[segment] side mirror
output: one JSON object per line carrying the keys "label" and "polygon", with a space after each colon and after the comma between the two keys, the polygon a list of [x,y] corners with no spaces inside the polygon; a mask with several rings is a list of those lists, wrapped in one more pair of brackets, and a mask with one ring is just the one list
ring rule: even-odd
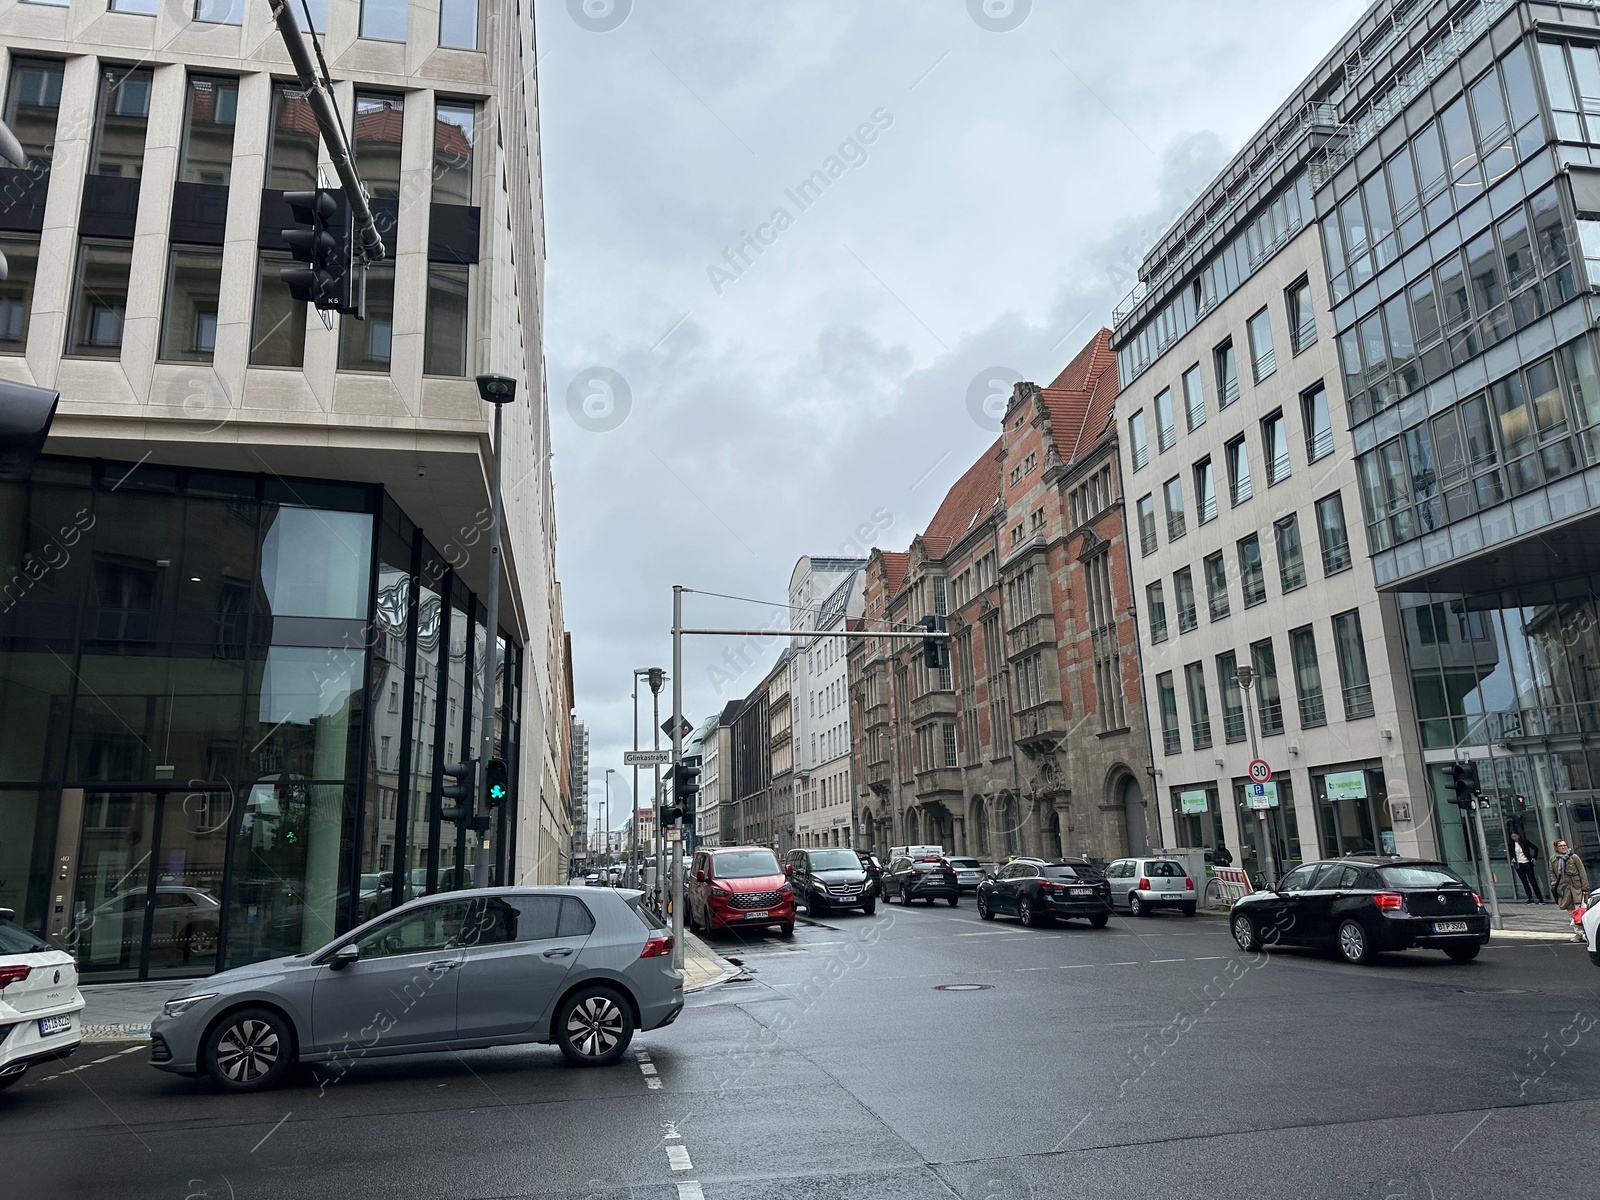
{"label": "side mirror", "polygon": [[785,864],[782,869],[784,874],[787,876],[792,876],[794,868],[792,864]]}
{"label": "side mirror", "polygon": [[704,870],[696,871],[694,877],[697,882],[705,882],[707,878],[706,874]]}
{"label": "side mirror", "polygon": [[360,960],[360,948],[354,943],[347,943],[339,948],[329,961],[328,966],[333,970],[340,970]]}

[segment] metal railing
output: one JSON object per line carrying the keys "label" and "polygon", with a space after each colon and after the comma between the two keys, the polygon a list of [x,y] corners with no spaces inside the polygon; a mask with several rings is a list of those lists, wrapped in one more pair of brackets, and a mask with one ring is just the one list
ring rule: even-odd
{"label": "metal railing", "polygon": [[1373,715],[1374,706],[1370,684],[1361,684],[1343,688],[1343,700],[1346,718],[1352,719]]}
{"label": "metal railing", "polygon": [[1223,717],[1223,728],[1225,741],[1230,744],[1244,741],[1246,737],[1246,723],[1243,708],[1237,710],[1225,711]]}
{"label": "metal railing", "polygon": [[1191,722],[1191,736],[1193,748],[1202,749],[1211,747],[1213,743],[1211,726],[1209,720]]}
{"label": "metal railing", "polygon": [[1298,704],[1301,726],[1318,726],[1326,723],[1326,715],[1324,699],[1321,690],[1317,689],[1298,696]]}
{"label": "metal railing", "polygon": [[1292,331],[1291,340],[1294,353],[1299,354],[1317,341],[1317,329],[1314,317],[1307,317]]}
{"label": "metal railing", "polygon": [[1323,551],[1323,560],[1325,573],[1330,575],[1348,568],[1351,564],[1348,540],[1325,547]]}
{"label": "metal railing", "polygon": [[1181,753],[1181,732],[1176,728],[1163,729],[1163,739],[1164,753],[1169,755]]}

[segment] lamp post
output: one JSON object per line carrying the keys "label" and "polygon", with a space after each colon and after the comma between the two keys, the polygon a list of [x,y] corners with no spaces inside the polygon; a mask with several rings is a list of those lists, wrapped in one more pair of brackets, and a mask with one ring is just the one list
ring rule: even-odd
{"label": "lamp post", "polygon": [[602,870],[602,878],[604,883],[609,885],[610,881],[609,871],[611,850],[609,815],[610,777],[617,772],[612,767],[605,770],[605,801],[602,831],[602,847],[603,851]]}
{"label": "lamp post", "polygon": [[[1235,677],[1241,690],[1251,748],[1252,761],[1259,757],[1255,727],[1250,702],[1250,694],[1254,681],[1254,670],[1250,665],[1236,666]],[[1265,809],[1257,809],[1256,814],[1259,824],[1258,843],[1261,849],[1263,868],[1269,880],[1276,880],[1275,857],[1271,843],[1271,833]]]}

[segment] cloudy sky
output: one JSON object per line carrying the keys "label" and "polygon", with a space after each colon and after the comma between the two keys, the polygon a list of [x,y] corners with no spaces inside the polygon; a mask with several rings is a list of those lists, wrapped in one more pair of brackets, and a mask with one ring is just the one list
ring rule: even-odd
{"label": "cloudy sky", "polygon": [[[902,550],[994,434],[981,423],[989,378],[1050,380],[1111,314],[1145,248],[1359,16],[1365,0],[695,0],[537,0],[548,268],[545,326],[559,525],[558,565],[573,642],[578,715],[590,726],[593,795],[631,741],[631,669],[670,662],[671,585],[781,602],[798,555],[853,553],[858,543]],[[777,648],[739,675],[723,660],[726,642],[686,638],[684,710],[694,724],[759,683]],[[773,608],[688,596],[687,624],[768,626]],[[613,781],[613,825],[627,815],[625,772]]]}

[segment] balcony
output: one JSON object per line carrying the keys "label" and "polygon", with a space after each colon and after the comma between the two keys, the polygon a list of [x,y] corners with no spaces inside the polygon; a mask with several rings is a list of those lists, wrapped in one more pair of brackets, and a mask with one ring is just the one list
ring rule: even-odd
{"label": "balcony", "polygon": [[880,794],[886,794],[890,791],[891,779],[891,772],[889,763],[885,758],[874,761],[868,762],[865,770],[866,782],[869,788]]}
{"label": "balcony", "polygon": [[1017,713],[1015,720],[1015,742],[1027,749],[1051,749],[1064,740],[1067,734],[1066,723],[1060,701],[1049,701]]}
{"label": "balcony", "polygon": [[961,768],[945,766],[916,772],[916,791],[919,801],[942,795],[963,795],[965,790],[963,774]]}
{"label": "balcony", "polygon": [[1034,647],[1043,644],[1052,643],[1056,640],[1054,623],[1049,612],[1042,612],[1025,620],[1008,633],[1009,656],[1014,658]]}
{"label": "balcony", "polygon": [[916,722],[935,717],[954,717],[957,711],[956,696],[953,691],[933,691],[912,700],[912,721]]}

